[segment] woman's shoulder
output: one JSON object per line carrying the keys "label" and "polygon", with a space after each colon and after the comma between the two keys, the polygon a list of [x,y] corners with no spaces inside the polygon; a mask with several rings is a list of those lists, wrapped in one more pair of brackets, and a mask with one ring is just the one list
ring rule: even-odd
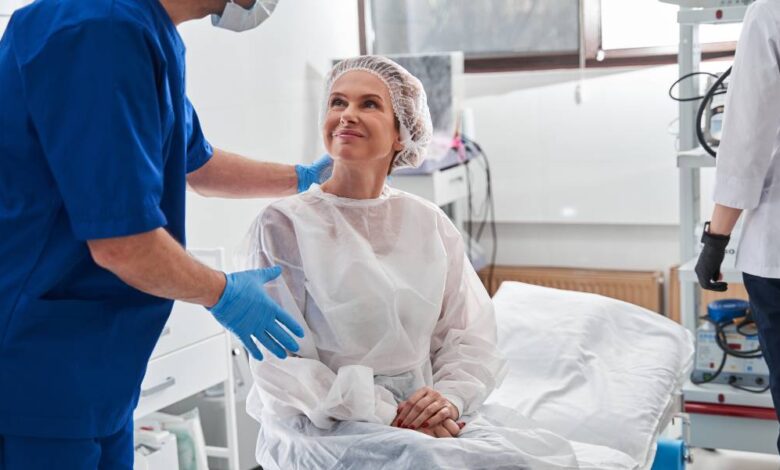
{"label": "woman's shoulder", "polygon": [[281,235],[288,236],[295,232],[295,214],[299,211],[300,203],[300,194],[277,199],[260,210],[255,219],[255,226],[259,230],[271,236]]}
{"label": "woman's shoulder", "polygon": [[304,205],[306,205],[305,199],[306,193],[300,193],[298,194],[284,197],[274,200],[260,211],[259,218],[263,219],[267,218],[271,219],[286,218],[290,219],[290,215]]}
{"label": "woman's shoulder", "polygon": [[417,216],[429,217],[434,221],[437,228],[441,235],[446,237],[459,236],[459,232],[450,218],[441,208],[431,201],[414,194],[409,193],[395,188],[391,188],[391,197],[402,200],[411,209],[415,211]]}
{"label": "woman's shoulder", "polygon": [[417,208],[422,211],[427,212],[438,217],[442,216],[446,217],[446,215],[442,209],[431,201],[414,194],[395,188],[390,187],[390,197],[394,199],[399,200],[412,207]]}

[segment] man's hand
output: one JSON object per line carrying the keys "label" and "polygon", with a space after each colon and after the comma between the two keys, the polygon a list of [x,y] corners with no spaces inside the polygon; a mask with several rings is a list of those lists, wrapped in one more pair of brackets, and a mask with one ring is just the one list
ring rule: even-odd
{"label": "man's hand", "polygon": [[410,396],[408,400],[400,403],[398,409],[398,414],[392,425],[398,427],[412,429],[417,429],[434,428],[442,424],[448,419],[455,421],[460,417],[457,408],[453,405],[437,391],[429,387],[423,387]]}
{"label": "man's hand", "polygon": [[725,255],[725,250],[731,238],[727,235],[714,234],[709,232],[709,223],[706,223],[701,240],[704,245],[696,265],[695,270],[701,287],[705,289],[722,292],[727,290],[727,283],[721,281],[722,277],[720,271],[721,265]]}
{"label": "man's hand", "polygon": [[265,283],[277,278],[282,272],[280,267],[276,267],[232,273],[226,276],[227,280],[224,292],[216,305],[209,309],[219,322],[239,338],[255,359],[262,360],[263,356],[253,339],[257,340],[281,360],[287,356],[286,350],[296,352],[299,348],[297,343],[282,326],[300,338],[305,335],[301,326],[266,294],[263,287]]}
{"label": "man's hand", "polygon": [[320,184],[329,179],[332,173],[333,161],[329,155],[325,155],[310,165],[296,165],[295,168],[298,179],[297,189],[299,193],[308,190],[312,184]]}

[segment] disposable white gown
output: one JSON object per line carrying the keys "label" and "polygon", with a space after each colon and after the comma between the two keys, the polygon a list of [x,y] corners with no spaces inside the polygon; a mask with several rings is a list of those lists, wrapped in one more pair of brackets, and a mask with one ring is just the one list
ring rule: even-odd
{"label": "disposable white gown", "polygon": [[[508,409],[481,405],[504,376],[505,362],[496,349],[496,327],[492,302],[466,258],[461,236],[446,216],[436,206],[411,195],[386,187],[378,199],[350,200],[329,194],[314,186],[309,192],[275,202],[260,215],[250,234],[250,264],[255,267],[283,266],[283,276],[267,285],[269,294],[304,326],[305,335],[298,355],[281,361],[268,352],[262,362],[252,361],[254,384],[248,400],[247,411],[261,423],[256,457],[264,469],[369,469],[429,468],[473,469],[482,468],[631,468],[614,464],[588,445],[577,451],[584,455],[597,455],[594,466],[580,466],[570,443]],[[439,391],[458,407],[466,426],[458,439],[437,439],[412,430],[390,427],[399,403],[426,384]]]}

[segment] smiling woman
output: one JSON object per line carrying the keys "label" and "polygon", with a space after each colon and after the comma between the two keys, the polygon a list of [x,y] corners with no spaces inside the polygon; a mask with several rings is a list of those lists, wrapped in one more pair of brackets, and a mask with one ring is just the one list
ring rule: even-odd
{"label": "smiling woman", "polygon": [[496,345],[496,324],[492,302],[465,255],[465,245],[457,229],[441,210],[429,202],[385,185],[388,169],[420,165],[433,132],[425,94],[419,81],[396,63],[378,56],[351,58],[336,65],[328,77],[321,121],[324,144],[335,160],[332,179],[302,194],[275,202],[260,215],[249,235],[249,264],[254,267],[282,266],[282,276],[267,285],[269,295],[305,327],[298,354],[281,361],[269,353],[263,361],[252,361],[253,386],[246,409],[261,424],[256,457],[264,469],[309,468],[480,468],[513,469],[517,468],[584,469],[631,468],[628,456],[601,452],[597,464],[588,464],[587,455],[597,455],[590,446],[567,441],[505,408],[483,407],[484,401],[505,375],[505,362]]}
{"label": "smiling woman", "polygon": [[400,138],[399,126],[394,116],[389,91],[382,81],[376,76],[368,72],[358,70],[342,75],[333,85],[323,128],[323,140],[330,155],[334,156],[341,165],[354,164],[354,159],[359,159],[361,165],[367,164],[366,159],[374,160],[389,173],[396,155],[403,149]]}
{"label": "smiling woman", "polygon": [[[419,80],[393,61],[380,56],[364,56],[340,61],[330,73],[326,82],[325,102],[321,119],[324,141],[329,153],[337,159],[349,160],[356,151],[385,162],[386,173],[405,167],[417,167],[423,161],[432,133],[432,124],[425,91]],[[350,140],[349,133],[362,132],[355,127],[362,127],[365,132],[377,132],[368,139],[356,141],[356,136],[352,136],[352,143],[372,143],[372,148],[362,147],[348,151],[343,158],[340,154],[343,149],[342,144]],[[333,141],[333,132],[338,132],[346,137]]]}

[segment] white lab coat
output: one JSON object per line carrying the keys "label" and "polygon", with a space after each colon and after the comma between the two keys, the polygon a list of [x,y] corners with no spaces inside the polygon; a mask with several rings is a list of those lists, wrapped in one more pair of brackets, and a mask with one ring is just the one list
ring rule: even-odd
{"label": "white lab coat", "polygon": [[[283,276],[267,285],[269,294],[304,326],[305,333],[298,356],[279,361],[269,353],[263,362],[252,361],[253,384],[246,410],[262,424],[257,446],[257,460],[265,469],[318,468],[539,468],[630,468],[630,459],[622,454],[594,452],[594,446],[576,445],[582,455],[599,455],[593,466],[579,464],[571,443],[507,409],[483,408],[483,402],[505,375],[505,361],[496,348],[496,325],[492,302],[466,257],[462,237],[443,212],[426,200],[386,187],[378,199],[354,200],[329,195],[315,185],[309,192],[275,202],[264,211],[249,234],[251,267],[283,266]],[[418,432],[390,427],[400,402],[425,385],[438,390],[458,408],[468,425],[459,439],[433,439]]]}
{"label": "white lab coat", "polygon": [[780,278],[780,158],[776,157],[780,150],[780,0],[759,0],[748,9],[737,49],[727,97],[721,143],[718,152],[714,201],[722,205],[745,210],[743,228],[737,253],[736,267],[743,272],[762,277]]}

